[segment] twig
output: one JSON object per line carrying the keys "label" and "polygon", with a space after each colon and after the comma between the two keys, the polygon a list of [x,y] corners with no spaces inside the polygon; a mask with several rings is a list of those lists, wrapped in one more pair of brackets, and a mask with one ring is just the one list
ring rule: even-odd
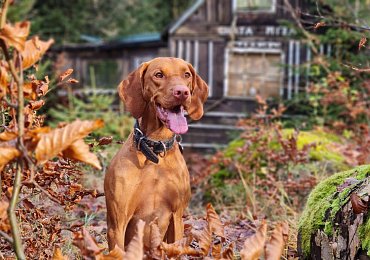
{"label": "twig", "polygon": [[[326,23],[327,25],[334,26],[345,26],[352,29],[352,30],[361,31],[370,31],[370,27],[365,25],[361,25],[353,24],[331,18],[326,17],[321,15],[316,15],[305,12],[302,12],[301,14],[309,18],[324,19],[327,21],[332,22],[330,23]],[[310,23],[315,24],[315,22],[311,22],[307,21],[306,23]]]}
{"label": "twig", "polygon": [[0,235],[7,241],[12,244],[13,244],[13,239],[6,233],[0,230]]}
{"label": "twig", "polygon": [[5,0],[2,4],[1,8],[1,12],[0,29],[2,29],[3,28],[6,22],[7,10],[10,2],[9,0]]}
{"label": "twig", "polygon": [[24,253],[21,238],[21,236],[17,220],[15,213],[15,209],[17,202],[21,186],[21,181],[23,166],[23,162],[22,158],[19,158],[17,164],[17,169],[14,180],[12,197],[10,203],[8,210],[8,217],[10,222],[12,234],[14,239],[13,244],[14,249],[17,256],[17,258],[22,260],[26,259]]}
{"label": "twig", "polygon": [[[21,180],[24,167],[23,156],[18,159],[17,166],[17,170],[15,174],[13,188],[12,196],[8,210],[8,216],[10,224],[13,237],[13,245],[17,258],[21,260],[26,259],[22,245],[21,236],[16,216],[15,211],[21,187]],[[9,65],[13,79],[16,81],[18,88],[18,105],[17,109],[18,117],[18,130],[17,147],[18,149],[23,146],[24,123],[24,116],[23,112],[24,108],[23,85],[23,81],[22,66],[20,62],[19,66],[20,76],[18,75],[13,62],[6,45],[4,40],[0,40],[0,45],[3,51],[5,57]],[[0,25],[0,30],[4,27],[6,20],[7,9],[9,5],[10,0],[4,0],[1,12]],[[13,53],[17,54],[16,49]]]}
{"label": "twig", "polygon": [[37,183],[35,181],[31,182],[42,192],[51,200],[54,202],[59,204],[62,205],[61,201],[60,201],[56,198],[54,197],[48,192],[44,189]]}
{"label": "twig", "polygon": [[[315,41],[318,41],[318,38],[308,32],[303,26],[293,7],[289,1],[290,0],[284,0],[284,4],[286,5],[292,16],[297,25],[310,43],[309,45],[312,50],[314,54],[318,55],[320,54],[318,50],[315,45]],[[329,68],[325,65],[321,63],[320,65],[324,68],[327,73],[331,73],[330,72]]]}
{"label": "twig", "polygon": [[359,72],[370,72],[370,68],[359,68],[351,65],[345,64],[342,65],[346,67],[347,67]]}
{"label": "twig", "polygon": [[[8,106],[12,108],[16,108],[15,109],[18,107],[17,104],[10,103],[12,102],[8,100],[5,98],[5,96],[0,100],[2,101]],[[4,122],[2,123],[5,123],[5,119]]]}

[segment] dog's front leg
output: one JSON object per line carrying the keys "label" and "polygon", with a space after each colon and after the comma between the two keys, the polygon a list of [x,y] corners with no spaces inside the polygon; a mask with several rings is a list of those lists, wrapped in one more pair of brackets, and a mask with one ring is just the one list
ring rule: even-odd
{"label": "dog's front leg", "polygon": [[108,240],[109,250],[113,250],[116,245],[122,249],[123,250],[124,250],[125,240],[124,242],[126,228],[129,221],[129,216],[128,216],[121,211],[119,206],[118,203],[110,201],[111,202],[107,202],[107,229],[108,227],[107,234]]}

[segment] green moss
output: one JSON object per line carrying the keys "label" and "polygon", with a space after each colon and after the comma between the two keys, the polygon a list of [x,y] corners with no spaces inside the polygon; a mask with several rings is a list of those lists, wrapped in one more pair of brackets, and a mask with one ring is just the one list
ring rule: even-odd
{"label": "green moss", "polygon": [[368,256],[370,256],[370,215],[367,216],[367,221],[362,225],[359,228],[359,237],[361,242],[362,248],[362,249],[366,251]]}
{"label": "green moss", "polygon": [[[319,130],[315,130],[311,131],[303,131],[299,132],[297,143],[297,148],[301,149],[306,145],[313,143],[316,143],[316,147],[310,149],[309,156],[310,154],[310,159],[320,161],[324,160],[333,161],[339,164],[344,163],[344,157],[338,152],[333,151],[330,146],[336,143],[340,143],[342,142],[340,137],[334,134],[329,133]],[[284,136],[287,137],[293,134],[294,130],[292,129],[284,129],[283,132]]]}
{"label": "green moss", "polygon": [[[333,175],[318,184],[308,197],[307,203],[304,212],[303,212],[299,222],[299,231],[301,235],[301,247],[305,255],[308,255],[310,248],[310,242],[311,234],[314,234],[318,229],[323,227],[327,235],[333,235],[333,219],[340,208],[348,201],[348,197],[351,187],[349,187],[340,192],[337,192],[337,186],[342,185],[346,178],[353,177],[361,180],[370,175],[370,165],[363,165],[365,166],[360,166],[348,171],[341,172]],[[329,214],[329,218],[325,217]]]}

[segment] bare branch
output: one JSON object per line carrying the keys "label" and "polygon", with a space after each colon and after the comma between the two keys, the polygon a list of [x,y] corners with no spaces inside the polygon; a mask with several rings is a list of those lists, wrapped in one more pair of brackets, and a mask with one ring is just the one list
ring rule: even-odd
{"label": "bare branch", "polygon": [[369,67],[367,68],[359,68],[352,65],[344,64],[342,65],[348,68],[352,69],[359,72],[370,72],[370,68]]}
{"label": "bare branch", "polygon": [[0,235],[7,241],[11,244],[13,244],[13,239],[6,233],[0,230]]}

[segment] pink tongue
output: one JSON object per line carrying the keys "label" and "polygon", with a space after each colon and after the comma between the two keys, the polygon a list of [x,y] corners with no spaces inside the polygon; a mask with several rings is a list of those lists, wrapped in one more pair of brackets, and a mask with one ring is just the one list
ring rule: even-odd
{"label": "pink tongue", "polygon": [[182,134],[187,132],[188,128],[187,122],[185,117],[183,113],[181,112],[175,113],[168,111],[167,119],[168,125],[170,130],[177,134]]}

